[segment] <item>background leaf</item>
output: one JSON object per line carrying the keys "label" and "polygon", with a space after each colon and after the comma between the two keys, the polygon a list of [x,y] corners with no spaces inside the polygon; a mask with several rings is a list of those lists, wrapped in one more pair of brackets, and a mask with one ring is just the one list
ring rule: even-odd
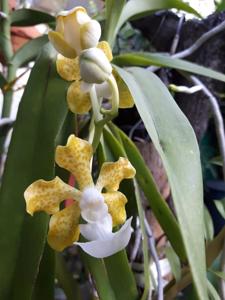
{"label": "background leaf", "polygon": [[38,54],[42,48],[48,41],[48,36],[46,35],[44,35],[37,38],[33,39],[29,41],[15,53],[12,59],[12,61],[11,63],[15,66],[13,67],[18,68],[29,62],[34,59],[35,59]]}
{"label": "background leaf", "polygon": [[39,11],[37,10],[27,9],[23,8],[24,9],[13,10],[10,16],[11,25],[14,26],[30,26],[37,25],[43,23],[50,23],[55,22],[55,17],[44,12]]}
{"label": "background leaf", "polygon": [[118,65],[127,66],[145,66],[147,67],[152,65],[172,68],[185,71],[196,74],[209,77],[215,79],[225,82],[225,75],[221,73],[194,63],[189,62],[184,60],[171,57],[169,55],[156,53],[149,53],[130,53],[122,54],[118,56],[114,57],[113,62]]}
{"label": "background leaf", "polygon": [[35,284],[32,296],[32,300],[37,300],[41,299],[45,300],[54,300],[55,278],[55,254],[53,250],[46,243],[42,258],[40,263],[38,275]]}
{"label": "background leaf", "polygon": [[1,236],[0,243],[0,255],[1,259],[0,278],[0,299],[17,299],[30,300],[34,284],[37,274],[41,256],[43,251],[48,223],[48,219],[47,215],[43,213],[39,213],[32,217],[27,214],[25,210],[25,201],[23,195],[25,188],[35,180],[41,178],[46,180],[54,178],[54,164],[55,140],[57,134],[61,127],[66,116],[67,110],[65,99],[68,84],[61,80],[56,72],[55,65],[55,59],[56,53],[50,45],[46,45],[43,50],[42,54],[37,61],[32,71],[20,104],[9,150],[0,192],[0,232]]}
{"label": "background leaf", "polygon": [[167,173],[172,192],[175,207],[189,263],[198,295],[199,299],[207,300],[206,287],[206,275],[203,216],[203,190],[200,158],[198,145],[192,128],[187,119],[181,111],[164,85],[158,77],[147,70],[139,68],[130,68],[129,73],[119,67],[115,68],[128,86],[133,97],[138,111],[153,142],[162,160]]}
{"label": "background leaf", "polygon": [[123,8],[126,1],[124,0],[116,0],[118,1],[110,0],[106,0],[105,3],[106,14],[105,18],[104,35],[104,40],[106,40],[111,44],[112,42],[113,32],[115,29],[117,24]]}
{"label": "background leaf", "polygon": [[114,33],[113,31],[110,36],[110,41],[113,45],[113,42],[119,30],[124,23],[131,19],[142,17],[150,14],[156,11],[174,8],[188,12],[194,14],[199,17],[200,17],[199,13],[187,4],[180,0],[132,0],[127,2],[123,9],[119,19],[117,25],[114,29]]}

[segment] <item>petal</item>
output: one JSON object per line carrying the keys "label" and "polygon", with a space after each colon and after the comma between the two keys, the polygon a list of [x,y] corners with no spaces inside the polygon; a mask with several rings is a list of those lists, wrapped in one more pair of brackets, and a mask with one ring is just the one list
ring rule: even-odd
{"label": "petal", "polygon": [[86,239],[91,241],[96,240],[103,240],[112,238],[113,235],[112,230],[112,218],[108,213],[107,215],[103,220],[102,218],[101,222],[82,224],[80,226],[80,232]]}
{"label": "petal", "polygon": [[49,214],[53,214],[59,211],[59,206],[60,202],[61,202],[67,198],[79,199],[81,194],[81,193],[69,185],[63,182],[59,177],[55,177],[52,181],[46,181],[41,179],[34,182],[25,190],[24,195],[26,203],[26,209],[29,214],[33,215],[34,212],[40,211],[44,211]]}
{"label": "petal", "polygon": [[130,108],[134,106],[134,101],[130,92],[127,86],[123,80],[115,70],[113,70],[113,74],[116,80],[118,86],[119,94],[119,100],[120,98],[119,107],[122,108]]}
{"label": "petal", "polygon": [[94,47],[96,47],[99,41],[101,34],[101,27],[99,23],[95,20],[89,20],[91,21],[87,22],[81,26],[80,31],[80,37],[81,47],[82,49],[86,49]]}
{"label": "petal", "polygon": [[103,164],[101,169],[100,172],[99,177],[97,181],[96,187],[100,190],[105,187],[107,191],[117,191],[119,187],[120,182],[124,179],[133,178],[135,175],[136,171],[127,158],[120,157],[118,161],[116,162],[107,162]]}
{"label": "petal", "polygon": [[81,247],[85,252],[94,257],[99,258],[104,258],[112,255],[120,251],[126,247],[130,239],[132,231],[131,222],[132,218],[129,218],[126,222],[121,228],[120,230],[115,233],[112,234],[111,238],[103,240],[97,240],[89,242],[83,243],[76,242],[75,244]]}
{"label": "petal", "polygon": [[73,244],[73,242],[77,241],[79,238],[79,226],[80,210],[78,202],[74,202],[73,204],[67,207],[53,215],[50,220],[49,227],[48,238],[48,242],[52,248],[58,251],[62,251],[65,248]]}
{"label": "petal", "polygon": [[55,31],[63,35],[64,33],[64,27],[63,16],[59,16],[61,15],[57,16],[56,21],[56,26]]}
{"label": "petal", "polygon": [[108,211],[112,217],[113,222],[113,226],[115,226],[123,224],[126,220],[126,215],[125,204],[127,203],[127,199],[125,195],[123,193],[119,192],[111,192],[107,193],[104,193],[102,194],[108,207]]}
{"label": "petal", "polygon": [[90,18],[87,14],[85,9],[82,7],[76,7],[70,11],[59,14],[62,16],[63,14],[64,30],[64,35],[65,39],[70,46],[74,49],[75,49],[78,55],[79,55],[81,50],[80,39],[80,31],[81,25],[82,25],[90,20]]}
{"label": "petal", "polygon": [[113,58],[112,51],[110,46],[108,42],[104,41],[102,41],[98,43],[97,47],[103,51],[110,62]]}
{"label": "petal", "polygon": [[70,110],[74,113],[80,114],[84,114],[88,112],[90,110],[91,106],[91,102],[90,98],[89,93],[83,92],[81,87],[82,83],[81,81],[74,81],[69,87],[67,93],[67,102]]}
{"label": "petal", "polygon": [[92,186],[93,182],[90,169],[90,162],[93,152],[91,144],[86,141],[76,137],[74,135],[70,135],[67,142],[66,146],[57,146],[56,151],[55,159],[58,165],[63,168],[67,170],[73,174],[81,190],[88,186]]}
{"label": "petal", "polygon": [[60,54],[58,54],[56,62],[57,71],[60,76],[64,79],[68,81],[72,81],[76,80],[76,81],[80,80],[80,73],[79,62],[79,58],[77,57],[74,59],[67,58]]}
{"label": "petal", "polygon": [[51,31],[48,33],[48,37],[50,41],[56,50],[64,56],[68,58],[75,58],[77,55],[75,49],[72,48],[65,40],[62,34],[59,33],[55,31]]}

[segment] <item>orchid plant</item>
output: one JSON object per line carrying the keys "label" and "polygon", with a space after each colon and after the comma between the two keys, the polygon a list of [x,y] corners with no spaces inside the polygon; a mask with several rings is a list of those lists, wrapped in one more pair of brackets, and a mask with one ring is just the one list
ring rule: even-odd
{"label": "orchid plant", "polygon": [[[60,11],[60,4],[67,1],[52,1],[52,8],[47,1],[29,1],[31,6],[10,12],[7,0],[2,0],[0,43],[4,67],[0,79],[0,86],[4,95],[2,113],[4,132],[0,133],[0,146],[2,167],[8,138],[10,142],[0,187],[0,257],[1,261],[0,276],[0,299],[21,299],[26,300],[53,299],[55,277],[69,299],[85,299],[80,290],[80,282],[84,280],[91,294],[102,300],[125,300],[174,298],[193,282],[198,299],[206,300],[217,293],[207,278],[207,270],[219,255],[224,238],[223,230],[217,237],[209,236],[204,220],[203,193],[200,156],[195,135],[189,122],[177,105],[168,89],[151,66],[168,67],[225,81],[225,76],[217,72],[165,54],[141,53],[121,53],[115,57],[114,45],[117,35],[124,24],[131,19],[169,8],[175,8],[199,16],[198,12],[180,0],[156,1],[152,0],[104,1],[104,13],[93,16],[89,15],[86,8],[79,6],[67,11]],[[173,205],[169,206],[161,194],[149,167],[132,139],[133,133],[142,121],[163,165],[169,182]],[[48,32],[30,41],[14,54],[10,35],[11,27],[43,24],[47,24]],[[16,82],[24,75],[18,75],[17,69],[35,60],[19,106],[16,121],[9,119]],[[146,207],[150,208],[166,239],[162,249],[155,245]],[[129,130],[129,136],[118,127],[116,118],[123,114],[129,117],[134,110],[140,120]],[[68,272],[64,257],[72,254],[79,258],[79,270],[72,275]],[[178,87],[171,84],[170,89],[174,92],[189,92],[190,88]],[[200,91],[200,86],[191,88],[193,93]],[[12,137],[6,132],[13,125]],[[208,214],[207,221],[212,222]],[[54,17],[53,11],[59,12]]]}

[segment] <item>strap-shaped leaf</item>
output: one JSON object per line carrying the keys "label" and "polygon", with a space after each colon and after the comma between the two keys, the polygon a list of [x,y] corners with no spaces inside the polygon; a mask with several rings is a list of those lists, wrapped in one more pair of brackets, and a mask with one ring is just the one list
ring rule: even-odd
{"label": "strap-shaped leaf", "polygon": [[28,42],[15,53],[12,59],[12,63],[16,69],[22,66],[32,60],[35,59],[38,54],[44,45],[48,42],[48,38],[47,35],[43,35],[43,36],[38,37]]}
{"label": "strap-shaped leaf", "polygon": [[44,12],[39,11],[30,9],[26,9],[25,8],[21,9],[12,11],[11,15],[10,16],[11,25],[14,26],[30,26],[37,25],[43,23],[51,23],[55,21],[55,17],[52,16]]}
{"label": "strap-shaped leaf", "polygon": [[25,210],[25,202],[23,194],[27,186],[37,179],[42,178],[46,180],[52,179],[54,175],[54,163],[55,141],[56,136],[61,127],[67,112],[67,108],[65,100],[67,83],[59,78],[55,68],[55,52],[50,45],[46,45],[43,49],[43,51],[32,71],[20,104],[17,120],[15,125],[9,150],[0,192],[0,257],[1,261],[0,276],[0,299],[21,299],[26,300],[30,299],[40,260],[45,243],[45,239],[48,222],[48,218],[44,213],[35,215],[34,217],[29,216]]}
{"label": "strap-shaped leaf", "polygon": [[110,42],[111,42],[111,38],[113,35],[114,30],[116,27],[123,8],[126,1],[124,0],[116,0],[118,1],[111,0],[107,0],[105,1],[106,13],[104,31],[104,39]]}
{"label": "strap-shaped leaf", "polygon": [[111,34],[108,38],[108,42],[112,44],[119,30],[124,23],[129,20],[132,19],[145,16],[159,10],[163,10],[175,8],[175,9],[182,10],[200,17],[200,16],[196,10],[195,10],[187,4],[180,0],[131,0],[126,2],[126,4],[123,9],[119,19],[117,23],[117,26],[114,27],[114,31],[111,30]]}
{"label": "strap-shaped leaf", "polygon": [[151,66],[151,65],[163,67],[167,67],[185,71],[195,74],[205,76],[225,82],[225,74],[218,72],[206,67],[201,66],[197,64],[181,59],[174,58],[164,54],[156,53],[145,52],[141,53],[133,53],[127,53],[116,56],[113,60],[114,63],[120,66]]}
{"label": "strap-shaped leaf", "polygon": [[130,68],[128,72],[119,68],[115,68],[119,73],[128,86],[133,97],[137,108],[148,132],[162,160],[167,173],[171,188],[177,216],[180,226],[182,236],[194,282],[198,295],[199,299],[208,300],[206,284],[206,273],[204,235],[203,214],[203,192],[201,168],[200,158],[198,145],[192,128],[187,119],[181,111],[164,85],[158,77],[149,71],[141,68]]}

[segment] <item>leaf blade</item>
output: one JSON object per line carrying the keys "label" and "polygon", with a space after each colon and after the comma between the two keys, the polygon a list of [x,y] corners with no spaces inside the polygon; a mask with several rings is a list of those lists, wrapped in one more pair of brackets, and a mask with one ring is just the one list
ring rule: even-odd
{"label": "leaf blade", "polygon": [[[61,80],[56,72],[55,65],[55,59],[56,53],[50,45],[47,44],[32,71],[19,108],[17,120],[15,125],[9,150],[0,192],[0,231],[2,235],[0,242],[0,256],[2,261],[0,271],[1,286],[0,287],[0,298],[5,299],[21,299],[26,300],[30,299],[37,274],[40,260],[45,244],[45,239],[48,223],[48,217],[44,213],[36,214],[34,217],[28,216],[25,210],[25,204],[23,193],[26,187],[33,181],[42,177],[46,179],[51,179],[54,175],[54,160],[55,138],[62,125],[63,120],[67,112],[66,103],[62,101],[65,97],[67,83]],[[7,227],[7,234],[4,233]],[[21,290],[21,286],[26,287]],[[48,120],[51,115],[51,121]]]}
{"label": "leaf blade", "polygon": [[225,75],[219,72],[213,70],[182,59],[173,58],[168,55],[164,54],[144,52],[142,53],[133,52],[135,53],[120,54],[122,55],[116,56],[113,60],[113,62],[119,65],[134,66],[141,66],[145,67],[151,65],[163,67],[167,67],[181,70],[200,75],[209,77],[218,80],[225,82]]}
{"label": "leaf blade", "polygon": [[[133,97],[137,108],[148,132],[162,160],[167,173],[171,188],[178,219],[191,270],[199,299],[208,299],[206,292],[206,274],[203,217],[203,193],[201,169],[200,159],[198,145],[192,128],[186,118],[180,110],[166,88],[156,75],[140,68],[131,68],[129,73],[121,69],[115,68],[128,86]],[[198,237],[197,241],[195,238],[196,234]]]}
{"label": "leaf blade", "polygon": [[123,24],[132,18],[137,18],[140,16],[145,16],[155,11],[169,9],[174,8],[188,12],[194,14],[199,17],[200,17],[199,13],[191,7],[188,5],[179,0],[150,0],[152,1],[146,0],[132,0],[127,2],[123,9],[119,19],[117,25],[114,30],[114,34],[112,36],[112,40],[113,42],[119,30]]}
{"label": "leaf blade", "polygon": [[12,27],[13,26],[30,26],[37,25],[43,23],[51,23],[55,21],[55,17],[52,16],[44,12],[42,12],[37,10],[27,9],[23,8],[23,9],[14,10],[10,15],[10,19]]}

